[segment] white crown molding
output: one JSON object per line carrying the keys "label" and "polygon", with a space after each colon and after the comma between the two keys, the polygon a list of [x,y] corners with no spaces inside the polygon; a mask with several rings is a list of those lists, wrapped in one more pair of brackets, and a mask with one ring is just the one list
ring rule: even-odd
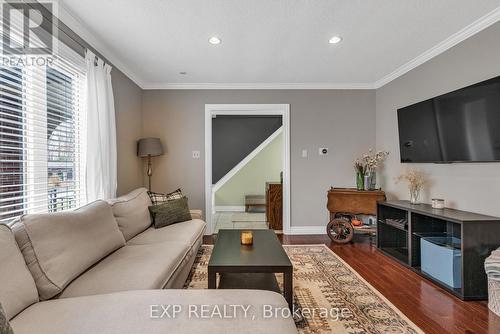
{"label": "white crown molding", "polygon": [[375,90],[376,89],[380,88],[392,81],[405,74],[435,57],[441,54],[467,39],[492,25],[500,20],[500,6],[494,10],[459,31],[446,39],[400,67],[393,72],[377,81],[373,85]]}
{"label": "white crown molding", "polygon": [[93,33],[91,31],[80,19],[63,6],[61,2],[58,2],[58,19],[68,26],[72,30],[107,59],[118,69],[128,77],[142,89],[144,89],[144,81],[133,71],[121,61],[119,57],[118,57]]}
{"label": "white crown molding", "polygon": [[143,87],[144,90],[232,90],[296,90],[370,90],[375,88],[373,84],[367,83],[146,83]]}

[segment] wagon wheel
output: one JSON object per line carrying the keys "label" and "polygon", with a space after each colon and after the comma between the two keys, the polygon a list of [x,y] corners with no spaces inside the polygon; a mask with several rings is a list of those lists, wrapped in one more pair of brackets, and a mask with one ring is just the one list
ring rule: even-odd
{"label": "wagon wheel", "polygon": [[333,242],[342,244],[349,243],[352,239],[354,234],[354,230],[352,225],[347,219],[339,218],[334,218],[327,226],[327,233]]}

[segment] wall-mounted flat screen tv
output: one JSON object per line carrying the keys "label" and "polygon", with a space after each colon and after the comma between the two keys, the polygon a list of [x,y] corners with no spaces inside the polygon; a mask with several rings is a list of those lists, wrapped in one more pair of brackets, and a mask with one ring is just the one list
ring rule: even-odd
{"label": "wall-mounted flat screen tv", "polygon": [[418,103],[397,110],[398,119],[401,162],[412,163],[422,163],[427,162],[440,163],[463,162],[489,162],[500,161],[500,76],[495,78]]}

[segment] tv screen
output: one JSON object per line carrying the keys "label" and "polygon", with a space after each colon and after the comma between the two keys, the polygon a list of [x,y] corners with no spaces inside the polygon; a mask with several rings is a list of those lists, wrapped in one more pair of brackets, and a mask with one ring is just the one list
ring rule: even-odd
{"label": "tv screen", "polygon": [[414,162],[418,163],[429,162],[441,163],[456,162],[483,162],[500,161],[500,76],[489,80],[403,108],[398,109],[398,120],[401,162]]}

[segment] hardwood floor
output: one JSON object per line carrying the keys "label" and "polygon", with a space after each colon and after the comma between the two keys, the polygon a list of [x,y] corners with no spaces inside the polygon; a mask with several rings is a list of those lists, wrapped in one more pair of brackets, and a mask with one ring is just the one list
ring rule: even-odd
{"label": "hardwood floor", "polygon": [[[480,334],[484,333],[495,334],[500,333],[500,318],[488,310],[486,301],[480,301],[464,302],[376,250],[365,237],[356,237],[355,243],[344,245],[333,244],[326,235],[302,236],[294,236],[278,235],[283,244],[325,244],[345,261],[365,279],[426,333],[436,334],[451,333],[473,333]],[[213,244],[213,237],[204,237],[204,243]]]}

